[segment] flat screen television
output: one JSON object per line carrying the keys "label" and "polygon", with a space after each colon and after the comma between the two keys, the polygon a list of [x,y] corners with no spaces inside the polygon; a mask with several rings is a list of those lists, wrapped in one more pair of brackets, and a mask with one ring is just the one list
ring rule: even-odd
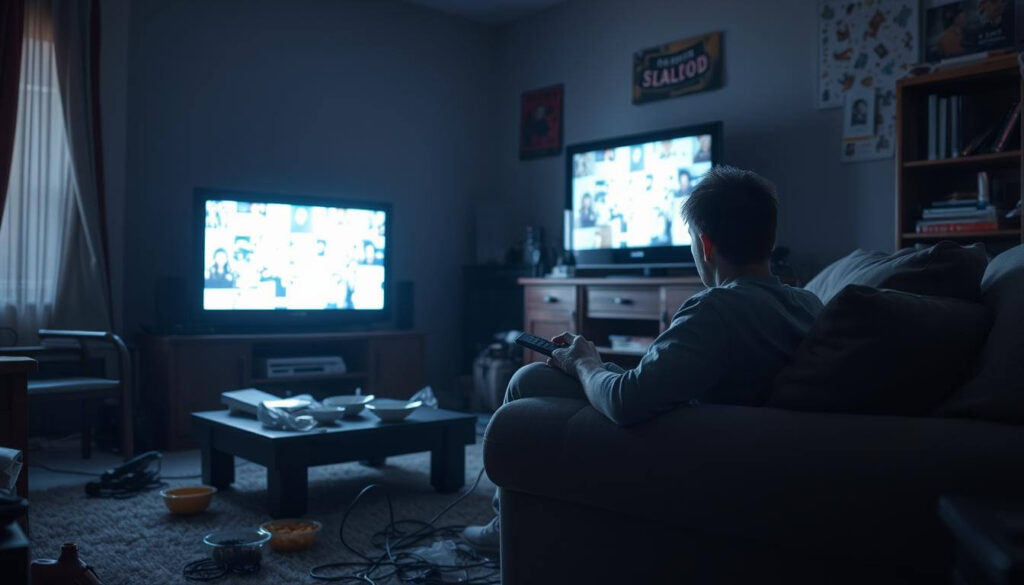
{"label": "flat screen television", "polygon": [[201,325],[250,329],[269,326],[323,329],[386,320],[390,317],[389,276],[392,212],[387,204],[344,201],[329,199],[202,189],[196,191],[195,218],[199,254],[191,276]]}
{"label": "flat screen television", "polygon": [[567,150],[566,245],[573,252],[578,267],[606,267],[634,264],[649,266],[692,266],[688,227],[680,215],[680,206],[708,170],[722,161],[722,123],[714,122],[569,146]]}

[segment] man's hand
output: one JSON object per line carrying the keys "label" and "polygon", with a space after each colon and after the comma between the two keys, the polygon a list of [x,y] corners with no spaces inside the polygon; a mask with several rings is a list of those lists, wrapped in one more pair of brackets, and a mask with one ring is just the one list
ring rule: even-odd
{"label": "man's hand", "polygon": [[556,368],[578,379],[580,378],[578,365],[582,363],[592,363],[601,364],[600,356],[593,343],[583,337],[566,332],[550,339],[553,343],[566,346],[553,351],[547,361],[548,365]]}

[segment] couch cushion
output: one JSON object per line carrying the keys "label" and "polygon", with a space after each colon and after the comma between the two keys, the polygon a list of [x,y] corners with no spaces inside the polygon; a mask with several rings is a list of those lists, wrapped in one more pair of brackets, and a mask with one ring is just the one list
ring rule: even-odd
{"label": "couch cushion", "polygon": [[827,304],[794,356],[793,362],[778,375],[769,406],[798,410],[876,414],[924,415],[931,412],[969,377],[976,356],[990,328],[990,312],[984,305],[966,301],[849,285]]}
{"label": "couch cushion", "polygon": [[987,263],[987,256],[983,245],[961,246],[945,240],[927,248],[907,248],[893,254],[857,250],[827,267],[811,280],[805,287],[826,303],[850,283],[920,294],[972,300],[979,299],[979,285]]}
{"label": "couch cushion", "polygon": [[993,311],[994,323],[980,356],[978,374],[940,409],[940,415],[964,416],[1024,424],[1024,244],[1010,249],[993,259],[986,271],[981,285],[983,302]]}

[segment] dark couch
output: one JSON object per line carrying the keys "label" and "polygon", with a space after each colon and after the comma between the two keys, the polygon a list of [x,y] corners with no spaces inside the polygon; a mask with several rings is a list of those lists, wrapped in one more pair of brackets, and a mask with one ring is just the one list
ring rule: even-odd
{"label": "dark couch", "polygon": [[[797,411],[766,407],[706,406],[678,409],[639,426],[619,428],[581,400],[535,398],[519,400],[502,407],[493,417],[484,439],[485,466],[491,479],[501,487],[502,573],[504,585],[556,583],[805,582],[825,583],[942,582],[952,562],[952,543],[938,521],[937,500],[941,494],[1020,498],[1024,490],[1024,421],[978,420],[986,411],[956,411],[964,396],[953,395],[942,416],[913,417]],[[996,296],[988,272],[980,290],[980,300],[991,308],[995,324],[982,350],[979,369],[987,367],[995,353],[1020,352],[1015,374],[1024,372],[1024,312],[1004,289]],[[1024,374],[1011,389],[1003,371],[1003,387],[986,409],[992,412],[1014,412],[1014,406],[1000,407],[998,400],[1024,401]],[[995,270],[1016,273],[1014,295],[1024,290],[1024,248],[1018,246]],[[977,405],[979,390],[973,387],[969,402]]]}

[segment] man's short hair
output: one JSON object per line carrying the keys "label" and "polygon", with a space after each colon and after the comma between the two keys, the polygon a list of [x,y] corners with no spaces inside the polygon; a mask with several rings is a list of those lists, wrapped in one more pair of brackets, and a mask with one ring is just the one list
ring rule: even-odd
{"label": "man's short hair", "polygon": [[706,235],[715,246],[723,258],[735,265],[741,266],[764,261],[769,258],[775,245],[778,203],[774,184],[753,172],[727,166],[719,166],[710,170],[700,181],[682,207],[683,218],[701,234]]}

